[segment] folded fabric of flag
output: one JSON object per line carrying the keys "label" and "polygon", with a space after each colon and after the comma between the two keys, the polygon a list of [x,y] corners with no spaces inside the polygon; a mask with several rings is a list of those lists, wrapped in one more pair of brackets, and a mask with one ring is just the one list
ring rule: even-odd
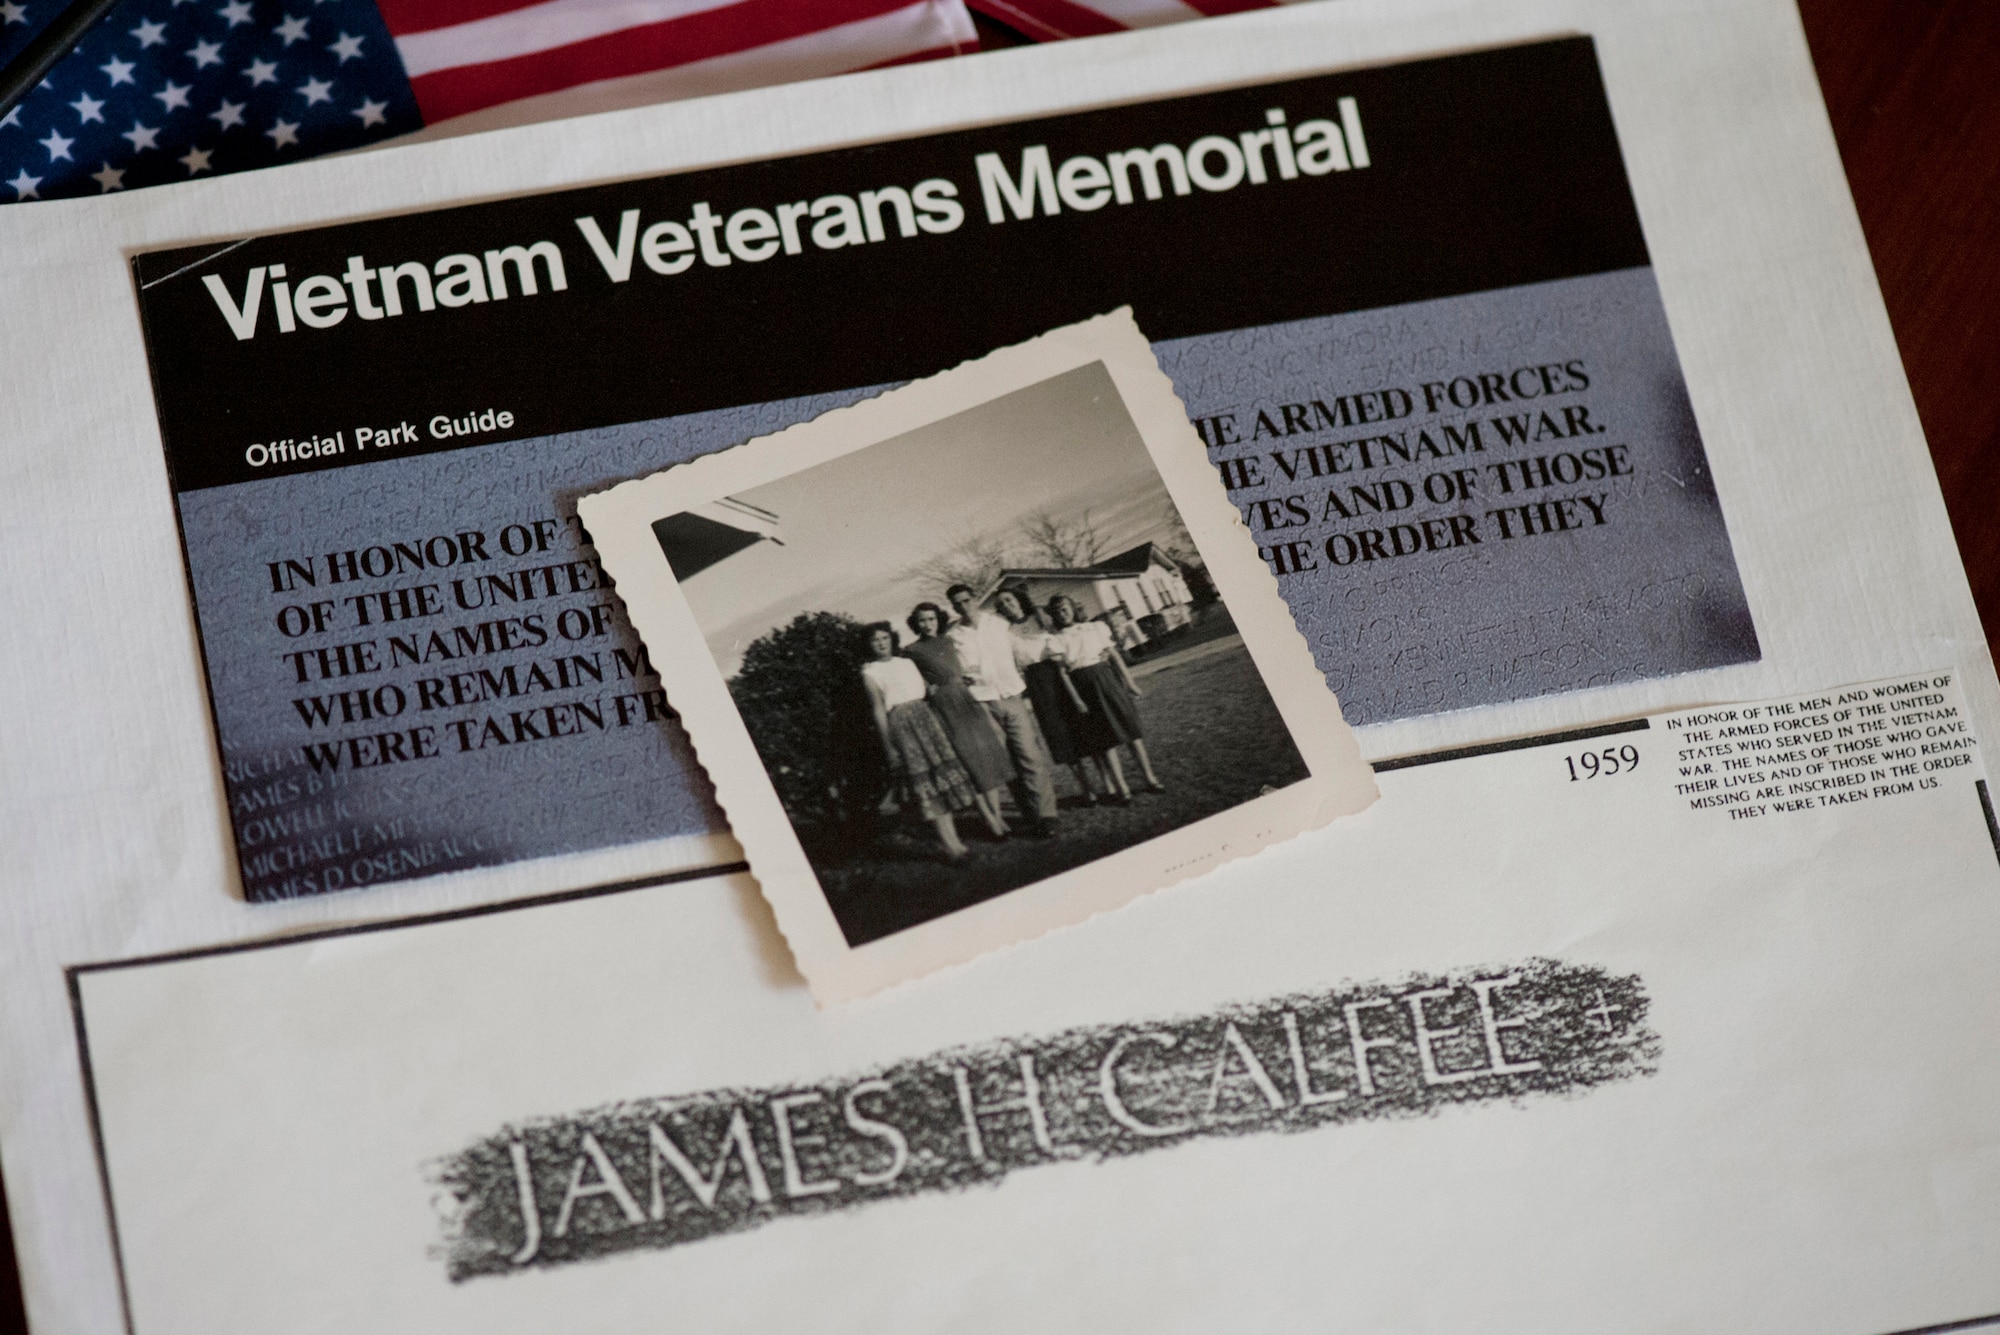
{"label": "folded fabric of flag", "polygon": [[[120,0],[16,107],[0,118],[0,203],[88,195],[270,165],[356,147],[429,128],[436,134],[481,129],[809,78],[977,50],[979,38],[961,0],[383,0]],[[0,64],[11,59],[60,14],[63,0],[0,0]]]}
{"label": "folded fabric of flag", "polygon": [[1173,23],[1208,16],[1272,7],[1288,0],[969,0],[971,8],[1038,41],[1084,37]]}

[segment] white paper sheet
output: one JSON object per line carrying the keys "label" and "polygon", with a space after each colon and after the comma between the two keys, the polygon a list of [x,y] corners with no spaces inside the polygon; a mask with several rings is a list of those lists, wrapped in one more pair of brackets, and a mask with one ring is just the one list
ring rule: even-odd
{"label": "white paper sheet", "polygon": [[[77,983],[138,1332],[625,1330],[671,1314],[690,1330],[811,1324],[827,1330],[1233,1329],[1318,1322],[1349,1330],[1888,1332],[2000,1306],[2000,1146],[1989,1111],[2000,1090],[2000,862],[1981,807],[1976,747],[1917,757],[1915,787],[1789,814],[1784,829],[1688,806],[1688,733],[1717,725],[1683,714],[1617,733],[1386,772],[1370,812],[1084,924],[867,1000],[824,1010],[782,979],[784,954],[746,878],[697,881],[418,927],[83,973]],[[1860,688],[1848,709],[1882,708],[1886,738],[1949,726],[1960,696],[1945,673]],[[656,1125],[717,1188],[705,1204],[648,1145]],[[870,1129],[842,1123],[843,1092],[871,1074]],[[740,1110],[762,1189],[724,1134]],[[975,1152],[952,1071],[964,1071],[982,1136]],[[1812,723],[1817,701],[1793,699],[1759,715]],[[1024,1105],[1023,1053],[1038,1081],[1041,1135]],[[1577,762],[1623,751],[1630,760],[1593,778]],[[899,1172],[883,1124],[913,1147]],[[511,1147],[535,1187],[524,1212]],[[1121,1103],[1107,1119],[1106,1070]]]}
{"label": "white paper sheet", "polygon": [[[310,904],[251,908],[235,900],[222,792],[125,255],[138,250],[810,149],[1560,33],[1593,36],[1660,287],[1764,652],[1757,664],[1385,726],[1362,737],[1368,755],[1398,755],[1709,702],[1755,699],[1955,667],[1981,734],[2000,720],[1995,680],[1792,7],[1781,0],[1348,0],[1344,2],[543,126],[93,201],[22,205],[0,214],[0,567],[9,573],[9,634],[0,641],[0,849],[0,1140],[32,1321],[44,1334],[118,1329],[119,1295],[62,969],[74,965],[501,900],[734,857],[730,847],[652,847],[529,863]],[[1111,975],[1112,923],[1061,938],[1045,967],[1114,987],[1134,1018],[1274,995],[1330,977],[1386,978],[1545,951],[1672,959],[1645,972],[1651,996],[1695,998],[1657,1020],[1669,1053],[1661,1076],[1537,1113],[1536,1143],[1566,1147],[1568,1119],[1611,1118],[1655,1141],[1703,1110],[1740,1110],[1741,1140],[1691,1144],[1687,1191],[1713,1207],[1701,1254],[1665,1262],[1642,1194],[1620,1250],[1592,1230],[1552,1224],[1538,1262],[1566,1288],[1661,1327],[1881,1330],[1992,1311],[1993,1141],[1966,1109],[1993,1095],[1978,984],[1993,941],[1985,851],[1963,811],[1927,840],[1886,803],[1777,845],[1759,821],[1701,825],[1644,867],[1659,893],[1616,900],[1588,876],[1544,877],[1551,850],[1604,833],[1536,808],[1499,823],[1480,817],[1507,787],[1455,782],[1429,798],[1411,858],[1447,851],[1484,897],[1445,900],[1449,883],[1388,868],[1352,874],[1319,846],[1269,856],[1221,892],[1147,904],[1171,942]],[[1461,1140],[1403,1160],[1373,1152],[1428,1123],[1323,1133],[1370,1186],[1303,1177],[1285,1205],[1355,1190],[1392,1213],[1341,1215],[1341,1245],[1409,1283],[1353,1319],[1387,1329],[1494,1324],[1420,1284],[1447,1259],[1408,1260],[1450,1196],[1397,1190],[1386,1165],[1419,1163],[1419,1185],[1500,1164],[1517,1188],[1471,1216],[1489,1239],[1634,1182],[1630,1142],[1566,1169],[1541,1197],[1491,1112],[1449,1123]],[[1282,1319],[1257,1296],[1273,1252],[1173,1235],[1167,1254],[1124,1252],[1120,1229],[1183,1202],[1172,1166],[1192,1155],[1279,1154],[1290,1137],[1134,1160],[1149,1185],[1092,1194],[1098,1241],[1018,1268],[997,1260],[979,1299],[1014,1299],[1058,1280],[1084,1293],[1076,1322],[1114,1322],[1160,1270],[1217,1277],[1186,1309],[1239,1323]],[[595,1075],[519,1068],[522,1085],[457,1124],[481,1135],[503,1101],[516,1117],[723,1080],[828,1075],[955,1040],[944,1016],[914,1005],[883,1022],[897,1033],[788,1065],[739,1041],[739,1058],[679,1075],[579,1039],[563,1051]],[[660,945],[738,985],[747,966],[758,1014],[801,1011],[805,994],[767,959],[740,890],[680,889],[627,901],[671,904]],[[553,1273],[545,1315],[573,1327],[599,1308],[655,1317],[708,1272],[700,1258],[798,1236],[811,1222],[650,1257]],[[977,989],[982,1034],[1025,1034],[1104,1016],[973,969],[948,985]],[[1020,1201],[1069,1170],[1051,1168],[991,1197],[1012,1215],[949,1224],[962,1257],[996,1234],[1032,1244],[1044,1215]],[[1722,840],[1751,874],[1733,900],[1666,873]],[[1796,1152],[1818,1186],[1771,1203],[1743,1185],[1785,1166],[1794,1126],[1826,1132]],[[962,1206],[955,1200],[857,1214],[857,1227],[906,1233]],[[1729,1320],[1700,1307],[1705,1284],[1718,1273],[1762,1278]],[[1809,1000],[1753,1041],[1737,1042],[1742,1015],[1786,989]],[[1348,906],[1323,937],[1282,931],[1291,900]],[[458,1144],[402,1123],[388,1173]],[[873,1290],[881,1312],[938,1292],[900,1269]],[[1662,1097],[1684,1050],[1712,1077],[1682,1103]],[[390,1324],[388,1271],[345,1311]],[[1272,944],[1221,967],[1208,947],[1239,930]],[[1906,1039],[1920,1016],[1963,1041],[1964,1058]],[[433,1263],[396,1254],[415,1291],[448,1294]],[[511,1280],[463,1288],[482,1308],[523,1302]],[[326,1043],[361,1042],[355,1015],[316,1014]],[[567,1002],[596,986],[587,957],[549,993]],[[1795,1239],[1818,1260],[1772,1268],[1771,1239]],[[1848,1023],[1881,1067],[1849,1077]],[[698,1022],[734,1017],[699,988],[684,994]],[[412,1201],[396,1236],[419,1247],[431,1224]],[[1504,1277],[1470,1248],[1451,1255],[1476,1277]],[[225,1101],[191,1079],[183,1092],[222,1115]],[[1546,1269],[1575,1246],[1592,1262],[1573,1273]],[[621,1309],[595,1280],[648,1292]],[[1815,1122],[1835,1094],[1858,1122]],[[632,1032],[653,1033],[659,1010],[632,1012]],[[441,1100],[449,1086],[419,1085],[397,1097]],[[1268,907],[1227,913],[1239,894]]]}

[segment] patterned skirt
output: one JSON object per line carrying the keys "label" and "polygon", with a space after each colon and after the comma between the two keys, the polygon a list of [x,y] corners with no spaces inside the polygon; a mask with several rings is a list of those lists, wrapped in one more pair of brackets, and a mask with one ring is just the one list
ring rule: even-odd
{"label": "patterned skirt", "polygon": [[1115,667],[1107,661],[1073,670],[1070,676],[1089,711],[1079,720],[1080,744],[1087,753],[1096,754],[1144,736],[1136,701]]}
{"label": "patterned skirt", "polygon": [[931,707],[923,700],[912,700],[892,707],[887,718],[889,740],[896,757],[896,769],[927,819],[942,816],[974,805],[975,793],[969,777]]}

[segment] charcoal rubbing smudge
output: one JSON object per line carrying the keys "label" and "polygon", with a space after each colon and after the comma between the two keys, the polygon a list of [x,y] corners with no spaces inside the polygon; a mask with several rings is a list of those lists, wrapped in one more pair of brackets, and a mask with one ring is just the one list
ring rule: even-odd
{"label": "charcoal rubbing smudge", "polygon": [[1571,1095],[1656,1071],[1661,1042],[1645,1022],[1649,1003],[1639,978],[1538,958],[1511,967],[1471,969],[1230,1006],[1203,1015],[1084,1028],[939,1052],[856,1075],[767,1089],[727,1089],[629,1102],[506,1128],[432,1165],[446,1236],[442,1254],[453,1281],[690,1242],[792,1216],[839,1211],[904,1196],[995,1184],[1017,1168],[1143,1153],[1206,1137],[1306,1131],[1362,1120],[1432,1116],[1449,1106]]}

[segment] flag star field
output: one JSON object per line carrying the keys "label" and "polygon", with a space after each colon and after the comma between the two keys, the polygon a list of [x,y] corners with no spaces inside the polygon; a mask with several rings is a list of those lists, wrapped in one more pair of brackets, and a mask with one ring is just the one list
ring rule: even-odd
{"label": "flag star field", "polygon": [[[392,38],[370,0],[127,0],[113,8],[22,102],[0,120],[0,203],[91,195],[254,168],[356,147],[420,128],[423,122]],[[63,0],[0,0],[0,62],[15,56],[59,12]]]}
{"label": "flag star field", "polygon": [[[962,0],[392,0],[120,0],[27,98],[0,119],[0,204],[92,195],[272,165],[355,148],[495,106],[576,90],[584,96],[521,118],[544,119],[975,51],[979,42]],[[65,0],[0,0],[0,63],[15,56],[56,19]]]}

